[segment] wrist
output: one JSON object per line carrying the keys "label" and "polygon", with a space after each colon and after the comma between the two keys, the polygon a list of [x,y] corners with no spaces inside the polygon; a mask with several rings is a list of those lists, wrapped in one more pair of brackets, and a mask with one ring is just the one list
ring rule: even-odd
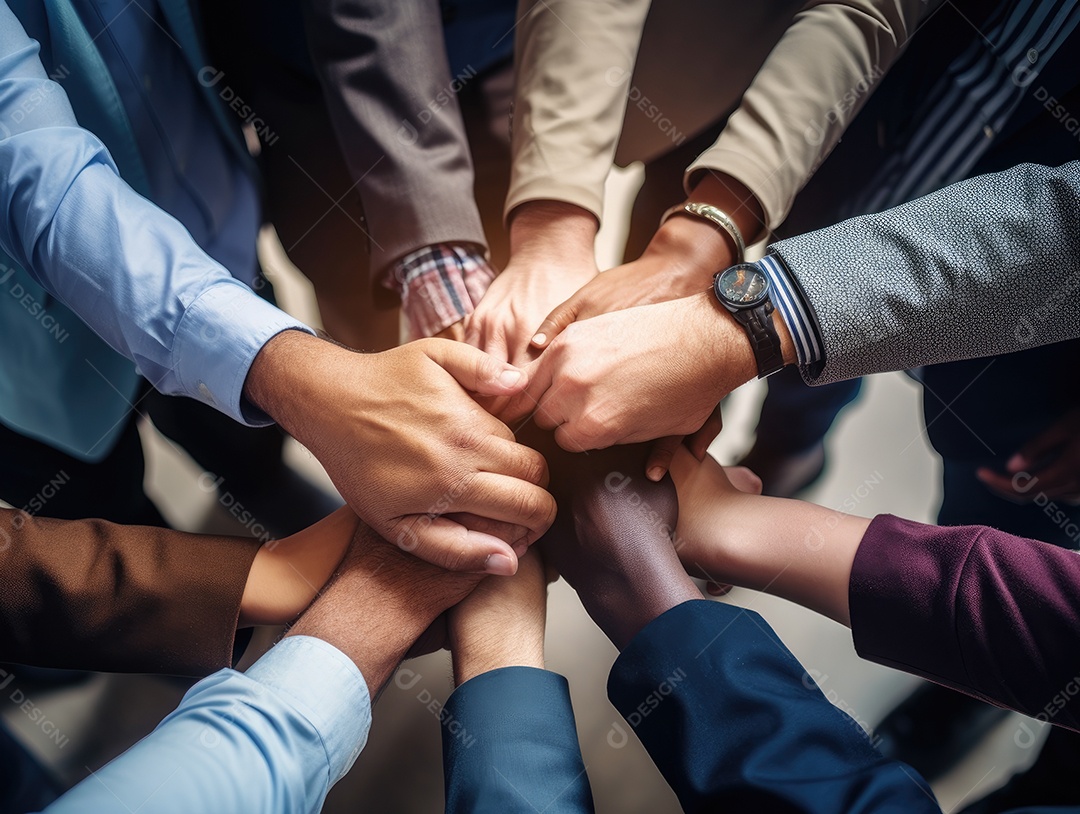
{"label": "wrist", "polygon": [[714,274],[735,264],[732,239],[719,227],[705,219],[686,214],[672,216],[658,229],[645,251],[643,257],[662,256],[675,272],[700,277],[704,288]]}
{"label": "wrist", "polygon": [[348,569],[347,560],[344,569],[329,587],[288,632],[286,636],[305,635],[322,639],[342,651],[357,665],[368,684],[370,693],[374,698],[412,647],[445,608],[443,604],[430,598],[417,599],[423,595],[406,582],[397,583],[396,576],[385,580],[380,574]]}
{"label": "wrist", "polygon": [[591,265],[595,262],[595,240],[599,224],[592,213],[576,205],[560,201],[542,200],[526,202],[515,208],[510,216],[509,226],[511,257],[541,255],[548,261],[553,251],[566,266],[586,262]]}
{"label": "wrist", "polygon": [[[243,390],[244,397],[272,418],[279,426],[304,445],[308,445],[308,428],[313,426],[312,417],[321,415],[324,403],[329,399],[329,408],[341,407],[333,403],[335,397],[330,391],[332,384],[340,379],[340,363],[334,368],[340,354],[348,354],[350,384],[354,385],[366,369],[364,362],[376,355],[354,352],[332,341],[298,331],[280,332],[264,345],[251,365]],[[351,387],[353,393],[366,392],[363,386]]]}
{"label": "wrist", "polygon": [[[695,323],[701,326],[699,336],[704,336],[705,342],[701,347],[708,354],[705,374],[709,382],[734,382],[731,389],[755,378],[759,373],[757,361],[747,330],[717,298],[712,290],[688,299],[696,301],[687,306],[693,309]],[[781,313],[774,307],[770,320],[779,340],[782,359],[785,366],[798,362],[793,338]],[[722,392],[721,397],[729,393],[730,389]]]}
{"label": "wrist", "polygon": [[[766,231],[764,210],[751,190],[732,176],[714,171],[708,171],[693,189],[687,200],[712,205],[723,211],[732,219],[739,230],[747,247],[760,240]],[[726,238],[731,246],[730,237]]]}
{"label": "wrist", "polygon": [[795,364],[798,360],[793,338],[786,322],[779,310],[774,309],[771,318],[773,325],[780,341],[782,358],[785,366]]}
{"label": "wrist", "polygon": [[693,327],[693,343],[686,346],[700,348],[702,363],[698,379],[715,392],[717,403],[736,387],[755,378],[758,371],[756,359],[746,331],[710,291],[684,299],[688,312],[685,324]]}
{"label": "wrist", "polygon": [[743,543],[732,548],[733,565],[743,579],[740,584],[776,595],[820,613],[844,625],[850,625],[848,601],[850,575],[855,555],[870,520],[794,499],[746,496],[732,535],[738,534]]}
{"label": "wrist", "polygon": [[545,669],[543,628],[541,624],[539,635],[533,630],[508,631],[489,628],[485,631],[473,631],[465,635],[451,627],[450,637],[455,685],[459,686],[469,680],[481,674],[505,667],[522,666]]}
{"label": "wrist", "polygon": [[296,331],[284,331],[271,338],[260,350],[253,361],[245,381],[243,391],[244,398],[263,411],[287,430],[296,400],[296,387],[302,385],[301,377],[316,359],[320,350],[326,346],[324,340]]}

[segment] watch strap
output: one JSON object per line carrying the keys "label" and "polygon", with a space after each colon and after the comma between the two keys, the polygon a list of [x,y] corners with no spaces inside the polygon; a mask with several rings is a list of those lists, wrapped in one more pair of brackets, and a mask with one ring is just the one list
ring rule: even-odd
{"label": "watch strap", "polygon": [[[713,283],[713,293],[719,303],[734,316],[746,331],[758,369],[758,378],[764,378],[780,370],[784,365],[781,342],[771,317],[775,307],[771,299],[771,291],[767,289],[763,299],[754,306],[740,307],[734,304],[725,297],[721,288],[721,279],[732,267],[714,274]],[[768,276],[755,264],[745,264],[752,267],[768,281]]]}
{"label": "watch strap", "polygon": [[740,311],[736,315],[747,331],[751,346],[757,363],[759,379],[765,378],[781,369],[784,365],[781,343],[771,317],[774,307],[769,299],[754,308]]}

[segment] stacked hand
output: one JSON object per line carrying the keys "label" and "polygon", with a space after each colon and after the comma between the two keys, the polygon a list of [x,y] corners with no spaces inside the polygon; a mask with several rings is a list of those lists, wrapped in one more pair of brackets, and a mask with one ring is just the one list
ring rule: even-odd
{"label": "stacked hand", "polygon": [[585,455],[565,452],[555,445],[549,434],[529,430],[528,439],[546,454],[557,477],[552,484],[560,508],[555,524],[539,544],[547,562],[575,588],[591,617],[618,647],[622,647],[651,620],[673,606],[701,596],[679,562],[671,541],[679,513],[674,486],[669,477],[656,484],[641,475],[648,450],[644,445],[621,446]]}
{"label": "stacked hand", "polygon": [[377,354],[360,354],[296,331],[285,331],[267,343],[251,367],[244,394],[315,454],[351,507],[377,533],[419,557],[452,570],[513,574],[519,554],[548,528],[555,514],[555,502],[545,490],[547,467],[541,455],[515,442],[510,429],[479,406],[469,393],[500,396],[516,394],[528,383],[526,374],[464,344],[435,339],[423,340]]}
{"label": "stacked hand", "polygon": [[514,211],[510,233],[512,258],[506,269],[495,279],[471,316],[467,319],[466,341],[499,359],[520,365],[530,359],[530,341],[542,319],[551,309],[571,296],[597,274],[593,245],[597,226],[595,218],[584,210],[568,204],[543,201],[523,204]]}
{"label": "stacked hand", "polygon": [[466,597],[484,577],[476,574],[449,572],[416,558],[381,539],[362,523],[358,523],[349,549],[335,576],[318,598],[289,631],[288,636],[310,636],[324,640],[343,652],[359,667],[374,698],[409,650],[440,615]]}
{"label": "stacked hand", "polygon": [[585,450],[696,432],[708,420],[722,397],[755,375],[755,362],[745,333],[708,293],[657,304],[624,310],[573,323],[550,344],[537,361],[527,367],[530,380],[526,393],[515,399],[507,414],[516,417],[535,409],[539,426],[556,429],[556,441],[566,449]]}
{"label": "stacked hand", "polygon": [[[551,312],[535,331],[533,342],[537,348],[543,348],[572,323],[620,310],[687,297],[707,290],[715,273],[732,265],[735,259],[734,246],[729,236],[707,220],[681,215],[668,219],[658,230],[640,258],[599,275]],[[759,208],[744,204],[749,193],[743,188],[743,197],[739,197],[739,185],[732,179],[723,182],[711,176],[696,187],[691,197],[695,201],[712,204],[733,215],[747,238],[759,232]]]}

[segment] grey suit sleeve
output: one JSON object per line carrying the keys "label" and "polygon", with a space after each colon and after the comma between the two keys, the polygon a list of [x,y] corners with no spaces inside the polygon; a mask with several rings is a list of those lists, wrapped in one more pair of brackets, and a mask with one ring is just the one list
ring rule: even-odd
{"label": "grey suit sleeve", "polygon": [[416,249],[442,242],[486,243],[473,192],[473,169],[466,135],[447,62],[439,2],[433,0],[314,0],[306,5],[308,41],[339,142],[360,194],[371,238],[372,270],[381,274],[389,264]]}
{"label": "grey suit sleeve", "polygon": [[971,178],[886,212],[854,218],[837,225],[773,244],[769,249],[783,260],[805,297],[823,341],[823,360],[801,371],[809,384],[823,384],[867,374],[970,358],[997,355],[1080,337],[1080,161],[1055,168],[1025,163],[1005,172]]}

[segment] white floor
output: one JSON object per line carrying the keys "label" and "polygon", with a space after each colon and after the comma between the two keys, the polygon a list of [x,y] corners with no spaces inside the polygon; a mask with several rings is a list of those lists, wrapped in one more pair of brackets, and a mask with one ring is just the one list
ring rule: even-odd
{"label": "white floor", "polygon": [[[869,516],[885,511],[924,522],[933,519],[939,498],[939,463],[924,438],[918,387],[901,374],[888,374],[868,379],[863,397],[847,411],[829,437],[830,467],[806,498],[835,508],[855,501],[858,513]],[[621,719],[604,697],[606,673],[616,653],[588,619],[574,593],[561,582],[552,587],[548,639],[549,667],[569,677],[582,747],[599,812],[678,812],[677,802],[635,740],[623,746],[612,726]],[[353,772],[333,791],[325,811],[440,811],[442,798],[439,724],[423,703],[433,697],[444,701],[451,691],[447,657],[436,653],[407,665],[421,678],[406,689],[391,681],[377,705],[370,741]],[[85,687],[32,699],[67,738],[62,747],[14,704],[3,702],[0,714],[41,757],[74,781],[145,733],[179,699],[183,688],[167,680],[144,677],[98,677]],[[918,680],[858,659],[846,629],[789,603],[738,589],[725,600],[751,607],[764,615],[809,670],[817,672],[828,696],[871,728]],[[148,451],[148,489],[173,524],[184,529],[222,528],[227,521],[213,497],[195,484],[199,473],[191,461],[144,428]],[[944,810],[950,812],[988,792],[1015,768],[1035,756],[1014,715],[961,766],[934,787]],[[754,383],[733,394],[725,413],[725,430],[712,451],[725,464],[748,448],[763,387]],[[274,283],[284,306],[310,322],[316,320],[309,285],[277,259]],[[624,222],[615,217],[606,227],[600,257],[609,265]],[[610,191],[613,204],[625,203],[636,181],[631,173],[614,178]],[[287,453],[300,467],[318,473],[318,463],[295,443]]]}

